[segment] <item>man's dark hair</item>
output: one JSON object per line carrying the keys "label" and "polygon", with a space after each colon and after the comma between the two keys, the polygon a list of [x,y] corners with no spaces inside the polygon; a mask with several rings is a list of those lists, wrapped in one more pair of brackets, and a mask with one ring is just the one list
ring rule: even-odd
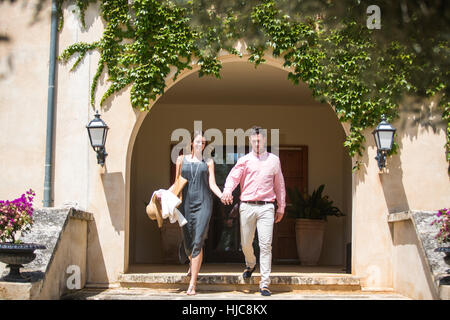
{"label": "man's dark hair", "polygon": [[265,137],[266,135],[266,130],[259,126],[253,126],[250,131],[250,136],[261,134]]}

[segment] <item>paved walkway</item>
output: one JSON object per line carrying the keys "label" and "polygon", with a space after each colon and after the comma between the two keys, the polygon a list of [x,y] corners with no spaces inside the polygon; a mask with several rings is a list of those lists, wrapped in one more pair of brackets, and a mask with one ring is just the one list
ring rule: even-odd
{"label": "paved walkway", "polygon": [[220,292],[212,291],[204,291],[198,290],[196,296],[187,296],[185,290],[171,289],[126,288],[120,288],[100,289],[84,289],[64,297],[64,299],[73,300],[410,300],[409,298],[393,292],[336,291],[302,290],[287,292],[273,292],[272,296],[268,297],[263,297],[257,292],[252,291],[247,292],[237,291]]}

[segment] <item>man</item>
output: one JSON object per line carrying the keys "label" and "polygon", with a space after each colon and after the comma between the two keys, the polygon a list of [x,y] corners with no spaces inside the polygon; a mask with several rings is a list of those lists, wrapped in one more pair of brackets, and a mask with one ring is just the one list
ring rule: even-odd
{"label": "man", "polygon": [[[244,279],[250,278],[256,267],[256,259],[252,245],[255,231],[257,228],[260,251],[260,271],[261,275],[260,292],[264,297],[272,295],[269,289],[272,254],[272,246],[273,224],[281,221],[284,215],[286,191],[279,158],[275,155],[266,151],[266,138],[264,130],[259,127],[252,127],[250,134],[250,142],[252,151],[239,159],[227,177],[224,188],[223,195],[221,199],[224,204],[230,205],[233,201],[232,192],[239,183],[241,187],[240,205],[241,245],[245,256],[246,268],[243,274]],[[275,199],[277,203],[277,209],[275,213]]]}

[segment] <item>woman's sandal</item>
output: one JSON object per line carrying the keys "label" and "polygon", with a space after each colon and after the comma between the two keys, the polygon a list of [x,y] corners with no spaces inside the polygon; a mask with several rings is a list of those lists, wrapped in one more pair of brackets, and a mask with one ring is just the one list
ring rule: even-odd
{"label": "woman's sandal", "polygon": [[197,286],[193,285],[189,285],[189,287],[186,292],[187,295],[196,295],[195,288]]}

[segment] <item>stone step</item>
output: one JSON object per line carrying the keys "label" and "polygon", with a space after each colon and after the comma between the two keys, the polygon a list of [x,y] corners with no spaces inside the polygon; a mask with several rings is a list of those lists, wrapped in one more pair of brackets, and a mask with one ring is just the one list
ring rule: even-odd
{"label": "stone step", "polygon": [[[279,292],[298,290],[322,290],[331,291],[335,290],[346,291],[352,291],[361,290],[360,280],[359,277],[341,272],[328,272],[334,269],[307,268],[307,269],[296,266],[286,266],[280,267],[274,266],[271,275],[271,290]],[[199,290],[216,291],[251,291],[258,290],[261,277],[258,268],[253,274],[252,278],[244,280],[242,276],[242,265],[222,265],[220,266],[203,266],[197,280],[197,287]],[[181,289],[186,289],[190,281],[190,277],[186,276],[186,266],[174,267],[168,268],[166,272],[159,271],[155,268],[149,272],[133,272],[120,274],[118,281],[121,287],[126,288]]]}

